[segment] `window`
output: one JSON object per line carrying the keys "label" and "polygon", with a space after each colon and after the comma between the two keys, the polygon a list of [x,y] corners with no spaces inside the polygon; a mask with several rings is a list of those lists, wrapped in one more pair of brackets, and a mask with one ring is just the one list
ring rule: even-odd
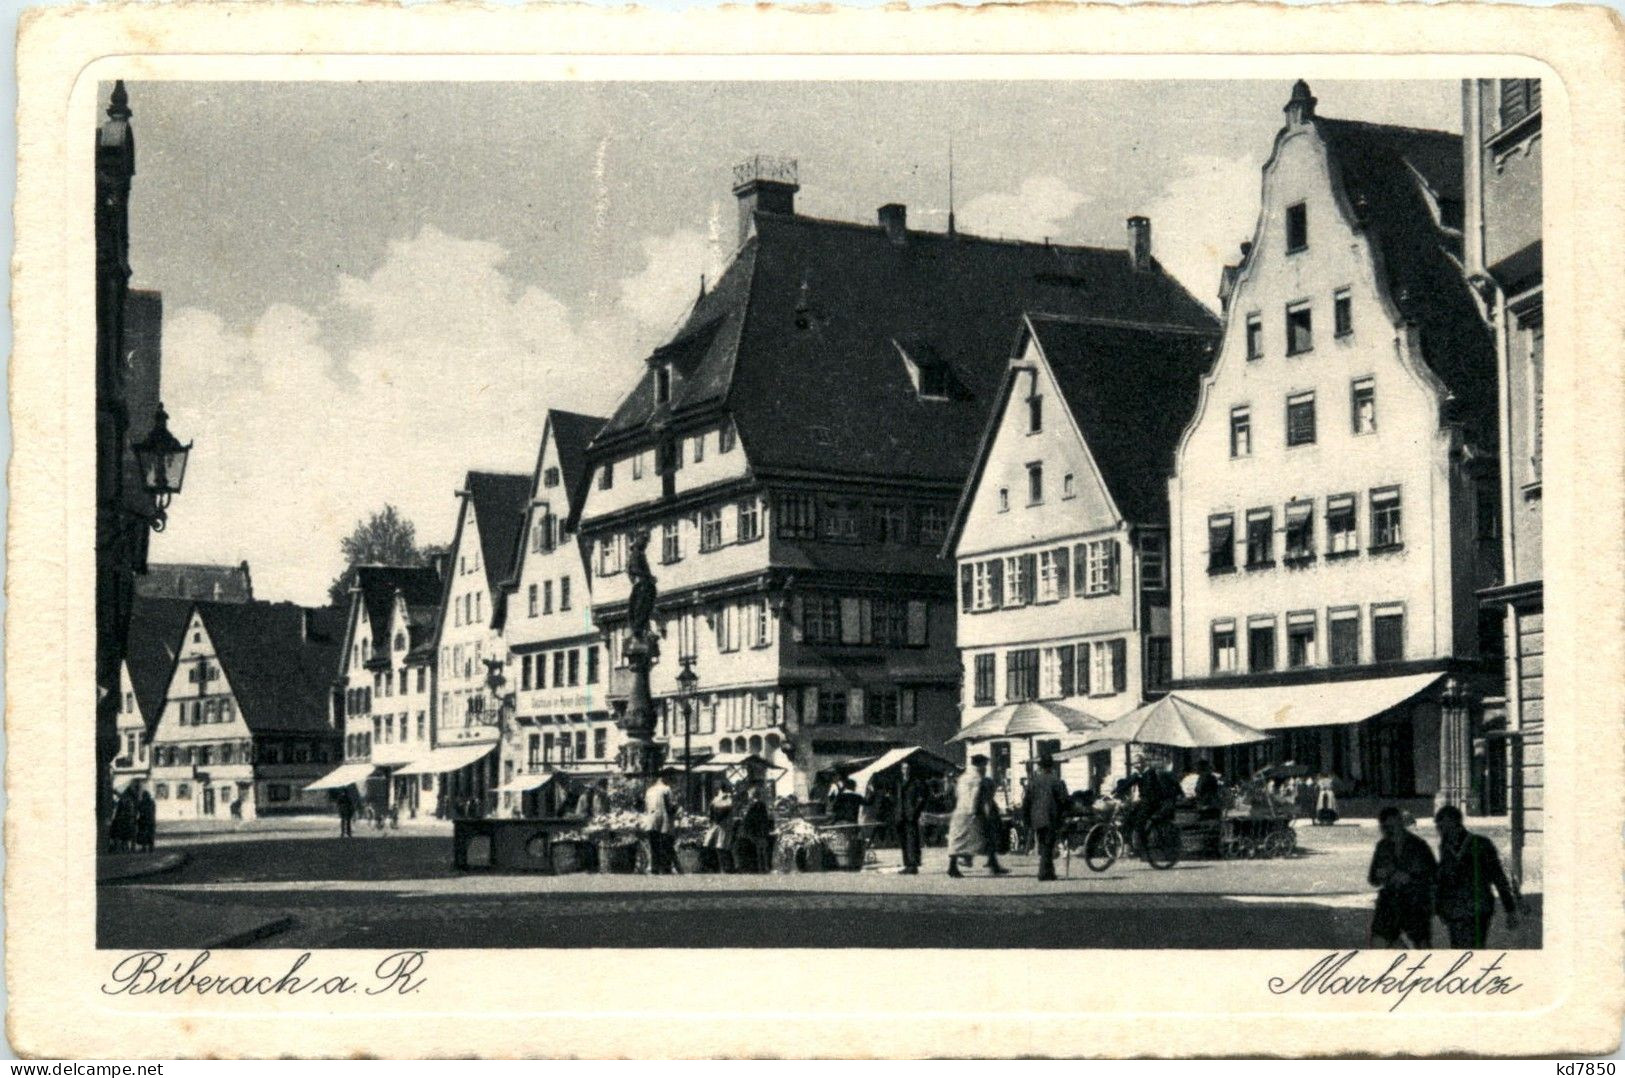
{"label": "window", "polygon": [[906,605],[906,647],[923,647],[928,645],[928,604],[923,600],[909,600]]}
{"label": "window", "polygon": [[1212,573],[1233,571],[1235,565],[1234,517],[1228,514],[1210,516],[1209,525],[1209,560],[1208,571]]}
{"label": "window", "polygon": [[599,680],[599,650],[597,645],[589,645],[586,649],[586,684],[597,684]]}
{"label": "window", "polygon": [[1043,500],[1043,467],[1041,462],[1027,463],[1028,493],[1028,505],[1034,505],[1041,504]]}
{"label": "window", "polygon": [[1042,432],[1043,420],[1043,396],[1035,394],[1027,399],[1028,413],[1028,434]]}
{"label": "window", "polygon": [[1333,294],[1334,306],[1334,334],[1338,337],[1344,337],[1352,334],[1352,303],[1351,294],[1348,289],[1339,289]]}
{"label": "window", "polygon": [[[1529,358],[1528,378],[1530,383],[1531,415],[1528,425],[1528,450],[1533,481],[1540,481],[1542,474],[1543,451],[1544,390],[1543,367],[1544,333],[1543,322],[1537,322],[1529,328],[1527,345]],[[1538,93],[1538,80],[1533,80]]]}
{"label": "window", "polygon": [[640,451],[631,456],[631,476],[633,480],[638,480],[642,478],[644,471],[643,453]]}
{"label": "window", "polygon": [[747,610],[751,624],[751,646],[758,648],[766,647],[772,644],[772,620],[770,610],[766,599],[758,599],[751,602]]}
{"label": "window", "polygon": [[580,684],[580,653],[578,649],[572,649],[567,653],[567,685],[576,686]]}
{"label": "window", "polygon": [[899,726],[900,711],[899,704],[899,693],[896,689],[877,690],[867,692],[865,706],[865,720],[867,724],[875,726]]}
{"label": "window", "polygon": [[542,585],[542,600],[543,614],[551,614],[553,611],[553,602],[552,581],[544,581]]}
{"label": "window", "polygon": [[1403,540],[1400,489],[1396,487],[1373,489],[1370,494],[1371,506],[1371,549],[1375,550],[1401,546]]}
{"label": "window", "polygon": [[[1045,647],[1040,653],[1040,681],[1039,694],[1041,698],[1052,699],[1067,695],[1062,686],[1062,676],[1063,664],[1060,649],[1055,647]],[[1069,647],[1065,665],[1070,681],[1071,667],[1074,661],[1071,649]]]}
{"label": "window", "polygon": [[995,704],[996,655],[991,652],[974,656],[974,704],[983,706]]}
{"label": "window", "polygon": [[854,504],[847,502],[830,502],[823,506],[821,518],[821,535],[825,540],[841,542],[856,542],[860,541],[858,512]]}
{"label": "window", "polygon": [[949,509],[940,505],[926,505],[919,510],[919,523],[917,531],[918,540],[922,545],[939,546],[946,540],[949,521]]}
{"label": "window", "polygon": [[1119,585],[1119,563],[1118,544],[1116,539],[1104,539],[1078,545],[1075,549],[1076,576],[1083,586],[1083,594],[1093,596],[1117,593]]}
{"label": "window", "polygon": [[753,497],[741,501],[737,508],[737,538],[740,543],[751,542],[761,537],[761,515],[760,502]]}
{"label": "window", "polygon": [[732,604],[725,604],[716,613],[716,630],[718,651],[729,652],[737,650],[739,645],[738,607]]}
{"label": "window", "polygon": [[1286,244],[1288,253],[1294,253],[1305,249],[1308,244],[1307,214],[1306,205],[1300,202],[1288,207],[1286,213]]}
{"label": "window", "polygon": [[1316,437],[1314,395],[1313,391],[1289,396],[1287,400],[1287,425],[1286,444],[1290,447],[1315,443]]}
{"label": "window", "polygon": [[1250,457],[1252,447],[1250,413],[1250,406],[1233,406],[1231,410],[1230,439],[1230,456],[1233,458]]}
{"label": "window", "polygon": [[907,506],[887,503],[875,505],[872,511],[876,541],[884,543],[904,544],[909,542],[909,515]]}
{"label": "window", "polygon": [[609,576],[621,572],[621,548],[618,536],[609,536],[601,540],[599,548],[599,576]]}
{"label": "window", "polygon": [[422,741],[426,738],[426,712],[420,711],[416,714],[415,727],[415,735],[417,740]]}
{"label": "window", "polygon": [[1262,319],[1259,314],[1251,314],[1247,316],[1246,329],[1246,356],[1248,360],[1256,360],[1262,357],[1264,333]]}
{"label": "window", "polygon": [[599,727],[593,731],[593,759],[606,759],[607,751],[607,728]]}
{"label": "window", "polygon": [[838,643],[840,639],[840,603],[838,598],[829,595],[809,594],[799,598],[802,639],[809,643]]}
{"label": "window", "polygon": [[681,469],[683,465],[683,440],[679,438],[665,440],[657,446],[655,453],[655,463],[657,475],[669,475]]}
{"label": "window", "polygon": [[1499,89],[1499,104],[1500,126],[1505,129],[1540,109],[1541,84],[1539,79],[1501,79]]}
{"label": "window", "polygon": [[996,558],[990,561],[963,564],[960,569],[962,600],[961,609],[965,612],[980,612],[990,610],[1002,605],[1003,589],[1003,577],[1002,562]]}
{"label": "window", "polygon": [[1069,472],[1063,476],[1062,493],[1063,499],[1073,499],[1076,495],[1076,487],[1074,474]]}
{"label": "window", "polygon": [[1357,435],[1369,434],[1375,432],[1375,415],[1374,378],[1366,377],[1354,381],[1351,386],[1351,419],[1353,432]]}
{"label": "window", "polygon": [[810,539],[816,536],[817,519],[815,502],[811,496],[802,494],[780,494],[778,500],[778,532],[781,538]]}
{"label": "window", "polygon": [[1404,608],[1402,604],[1388,604],[1372,608],[1373,658],[1375,662],[1401,661],[1404,657]]}
{"label": "window", "polygon": [[1287,351],[1288,356],[1308,352],[1313,349],[1312,310],[1308,302],[1289,304],[1286,317]]}
{"label": "window", "polygon": [[1009,491],[1007,487],[1000,487],[997,492],[998,506],[998,512],[1007,512],[1009,509]]}
{"label": "window", "polygon": [[599,474],[599,483],[598,485],[600,490],[607,490],[613,488],[613,462],[607,462],[602,465]]}
{"label": "window", "polygon": [[1152,636],[1146,638],[1145,673],[1146,687],[1154,691],[1166,688],[1172,679],[1172,646],[1170,637]]}
{"label": "window", "polygon": [[1273,509],[1256,509],[1248,511],[1246,519],[1246,564],[1249,569],[1273,566]]}
{"label": "window", "polygon": [[1116,693],[1124,693],[1127,688],[1126,641],[1123,637],[1106,641],[1105,646],[1109,661],[1111,692]]}
{"label": "window", "polygon": [[1146,533],[1139,536],[1140,568],[1142,587],[1149,590],[1164,590],[1168,587],[1167,558],[1165,536],[1159,533]]}
{"label": "window", "polygon": [[533,618],[538,616],[539,608],[539,590],[537,584],[530,584],[527,590],[527,604],[528,616]]}
{"label": "window", "polygon": [[706,440],[706,436],[703,432],[692,438],[693,448],[693,459],[695,463],[703,462],[704,458]]}
{"label": "window", "polygon": [[1276,626],[1274,617],[1255,617],[1249,620],[1248,631],[1249,671],[1255,673],[1274,671],[1276,664]]}
{"label": "window", "polygon": [[1033,601],[1035,590],[1036,554],[1023,554],[1004,558],[1004,607],[1015,607],[1028,605]]}
{"label": "window", "polygon": [[1006,700],[1010,702],[1028,701],[1036,699],[1038,695],[1038,649],[1016,649],[1007,652]]}
{"label": "window", "polygon": [[569,576],[560,577],[558,582],[559,602],[559,610],[564,611],[571,610],[571,580]]}
{"label": "window", "polygon": [[731,422],[726,422],[719,428],[718,437],[718,454],[727,454],[734,448],[736,441],[736,431]]}
{"label": "window", "polygon": [[818,688],[817,693],[817,724],[822,725],[845,725],[847,721],[847,711],[848,693],[842,688]]}
{"label": "window", "polygon": [[[681,560],[679,521],[675,520],[669,520],[662,523],[661,548],[661,563],[670,564]],[[705,548],[702,529],[702,550]],[[707,510],[706,513],[715,513],[715,510]]]}
{"label": "window", "polygon": [[1313,501],[1292,502],[1285,507],[1285,550],[1284,555],[1287,560],[1303,560],[1313,558],[1315,551],[1314,542]]}
{"label": "window", "polygon": [[[566,653],[562,651],[552,652],[552,687],[557,688],[564,687],[566,680]],[[483,711],[484,705],[484,696],[474,696],[470,701],[475,710]]]}
{"label": "window", "polygon": [[1039,552],[1037,559],[1037,589],[1036,598],[1038,602],[1052,602],[1067,598],[1070,592],[1069,568],[1070,554],[1067,548],[1060,547]]}
{"label": "window", "polygon": [[1235,625],[1233,619],[1213,622],[1211,637],[1211,667],[1214,674],[1235,672],[1237,668],[1237,655]]}
{"label": "window", "polygon": [[670,402],[672,381],[672,373],[669,364],[663,364],[655,368],[655,378],[654,387],[656,404],[664,404]]}
{"label": "window", "polygon": [[1288,668],[1296,669],[1314,665],[1316,661],[1316,618],[1313,612],[1290,613],[1287,617]]}

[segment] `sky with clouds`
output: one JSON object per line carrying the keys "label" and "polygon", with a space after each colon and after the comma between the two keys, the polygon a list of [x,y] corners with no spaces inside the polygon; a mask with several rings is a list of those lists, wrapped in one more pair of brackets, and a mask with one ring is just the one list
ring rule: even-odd
{"label": "sky with clouds", "polygon": [[[361,516],[391,501],[416,523],[421,541],[448,541],[455,519],[455,492],[468,468],[530,471],[547,407],[608,414],[699,291],[732,254],[737,230],[730,166],[757,151],[799,159],[798,213],[870,222],[881,203],[906,202],[911,228],[944,229],[948,210],[948,142],[953,144],[956,223],[962,232],[1121,247],[1127,215],[1150,216],[1156,257],[1211,306],[1220,268],[1252,230],[1260,177],[1291,86],[1275,82],[975,82],[949,83],[130,83],[139,158],[131,205],[133,284],[165,295],[163,395],[177,433],[198,443],[168,531],[153,540],[154,560],[250,561],[259,597],[317,603],[340,566],[338,541]],[[1458,82],[1327,82],[1314,85],[1321,114],[1460,131]]]}

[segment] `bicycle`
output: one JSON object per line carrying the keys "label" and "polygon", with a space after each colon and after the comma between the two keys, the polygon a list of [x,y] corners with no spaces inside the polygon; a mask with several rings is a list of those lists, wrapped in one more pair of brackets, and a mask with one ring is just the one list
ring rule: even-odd
{"label": "bicycle", "polygon": [[[1116,813],[1085,831],[1079,847],[1086,865],[1094,872],[1104,872],[1114,865],[1132,846]],[[1170,819],[1150,821],[1146,827],[1145,849],[1138,851],[1154,869],[1167,870],[1178,862],[1181,849],[1181,836],[1177,825]]]}

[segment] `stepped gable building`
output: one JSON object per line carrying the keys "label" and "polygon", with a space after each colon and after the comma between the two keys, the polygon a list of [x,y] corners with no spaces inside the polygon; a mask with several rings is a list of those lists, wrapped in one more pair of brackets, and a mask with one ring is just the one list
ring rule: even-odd
{"label": "stepped gable building", "polygon": [[[1473,726],[1479,721],[1481,625],[1475,591],[1499,580],[1496,378],[1494,345],[1462,273],[1462,139],[1452,134],[1320,117],[1309,87],[1300,80],[1285,107],[1286,119],[1263,170],[1262,203],[1254,237],[1221,283],[1226,322],[1219,354],[1179,448],[1170,492],[1174,577],[1173,629],[1175,692],[1278,736],[1260,751],[1339,777],[1358,808],[1415,796],[1417,811],[1469,798]],[[1222,761],[1229,774],[1260,761],[1238,751]]]}
{"label": "stepped gable building", "polygon": [[343,627],[343,611],[330,608],[307,608],[288,603],[196,603],[187,617],[154,739],[151,778],[159,819],[253,818],[261,815],[326,811],[326,794],[305,789],[339,759],[341,747],[330,713],[329,698]]}
{"label": "stepped gable building", "polygon": [[121,664],[117,724],[120,744],[112,765],[114,788],[122,792],[133,780],[146,779],[150,770],[153,734],[161,716],[183,634],[192,610],[192,603],[186,600],[144,597],[138,593],[133,600],[125,656]]}
{"label": "stepped gable building", "polygon": [[503,717],[500,694],[492,689],[492,661],[506,667],[507,655],[501,631],[505,582],[510,577],[531,494],[530,475],[470,471],[458,493],[459,517],[443,575],[441,599],[433,637],[435,705],[431,753],[399,769],[397,776],[436,775],[436,812],[446,813],[477,801],[487,813],[494,808],[499,771],[496,752]]}
{"label": "stepped gable building", "polygon": [[603,773],[613,769],[619,736],[607,700],[608,677],[601,635],[592,618],[592,582],[584,543],[568,526],[584,494],[587,480],[586,447],[604,423],[604,418],[554,409],[547,412],[510,578],[505,582],[498,626],[508,650],[504,694],[513,694],[513,720],[502,749],[500,813],[527,816],[544,815],[557,808],[560,795],[548,794],[549,780],[558,773]]}
{"label": "stepped gable building", "polygon": [[1481,594],[1486,609],[1503,622],[1505,667],[1502,690],[1486,703],[1484,740],[1474,745],[1475,763],[1481,760],[1485,776],[1479,812],[1510,811],[1513,869],[1530,883],[1540,880],[1544,759],[1542,494],[1544,357],[1541,125],[1541,82],[1537,79],[1472,80],[1464,84],[1465,171],[1467,177],[1465,263],[1496,342],[1500,404],[1501,533],[1504,583]]}
{"label": "stepped gable building", "polygon": [[146,574],[136,580],[136,593],[141,596],[157,598],[196,599],[223,602],[242,602],[254,600],[253,587],[248,561],[244,561],[235,566],[198,563],[150,563]]}
{"label": "stepped gable building", "polygon": [[[959,599],[957,630],[965,692],[962,726],[970,726],[1006,704],[1044,700],[1108,723],[1165,689],[1171,675],[1170,591],[1167,487],[1177,443],[1195,408],[1199,382],[1211,364],[1219,326],[1162,325],[1037,314],[1025,318],[945,547],[958,565]],[[1001,778],[1028,763],[1027,738],[975,738]],[[1098,788],[1113,761],[1106,752],[1064,767],[1068,783]],[[1039,750],[1082,740],[1081,735],[1032,745]]]}
{"label": "stepped gable building", "polygon": [[365,800],[380,811],[415,817],[421,808],[423,790],[433,784],[416,775],[398,776],[393,771],[430,755],[433,747],[431,722],[434,660],[432,641],[443,585],[436,566],[357,566],[339,652],[338,676],[333,693],[336,725],[343,735],[343,764],[311,788],[328,790],[354,785]]}
{"label": "stepped gable building", "polygon": [[[1149,252],[1007,241],[910,229],[903,205],[884,205],[873,225],[807,218],[795,212],[795,163],[756,158],[735,170],[741,246],[714,288],[700,297],[674,337],[649,355],[645,374],[594,439],[587,453],[592,481],[579,529],[592,546],[595,620],[611,634],[613,692],[625,690],[619,635],[624,634],[627,540],[635,531],[649,531],[648,557],[659,583],[663,654],[652,675],[674,753],[760,751],[791,770],[790,783],[803,795],[828,765],[910,743],[940,747],[959,722],[953,567],[938,555],[1008,361],[1011,335],[1026,311],[1206,327],[1211,315],[1156,264]],[[669,702],[685,660],[699,679],[693,727],[685,732]]]}

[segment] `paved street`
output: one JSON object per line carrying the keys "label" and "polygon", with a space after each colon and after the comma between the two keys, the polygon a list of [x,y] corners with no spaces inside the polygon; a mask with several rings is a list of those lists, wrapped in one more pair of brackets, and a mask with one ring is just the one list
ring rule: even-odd
{"label": "paved street", "polygon": [[[673,947],[1162,947],[1287,948],[1362,946],[1372,899],[1363,881],[1373,831],[1343,827],[1305,832],[1306,852],[1287,861],[1187,861],[1163,873],[1129,862],[1097,875],[1076,862],[1068,879],[1040,885],[1032,857],[1009,857],[1010,877],[992,879],[981,869],[961,881],[945,877],[942,850],[928,850],[925,873],[913,878],[896,874],[896,851],[879,851],[879,865],[862,872],[670,877],[586,874],[568,876],[461,874],[451,868],[449,836],[416,834],[368,835],[345,841],[329,836],[235,835],[232,841],[187,842],[188,861],[161,874],[102,886],[99,935],[106,947],[241,945],[276,947]],[[1497,929],[1501,946],[1539,946],[1539,913],[1514,934]],[[176,937],[175,924],[206,917],[215,935]]]}

